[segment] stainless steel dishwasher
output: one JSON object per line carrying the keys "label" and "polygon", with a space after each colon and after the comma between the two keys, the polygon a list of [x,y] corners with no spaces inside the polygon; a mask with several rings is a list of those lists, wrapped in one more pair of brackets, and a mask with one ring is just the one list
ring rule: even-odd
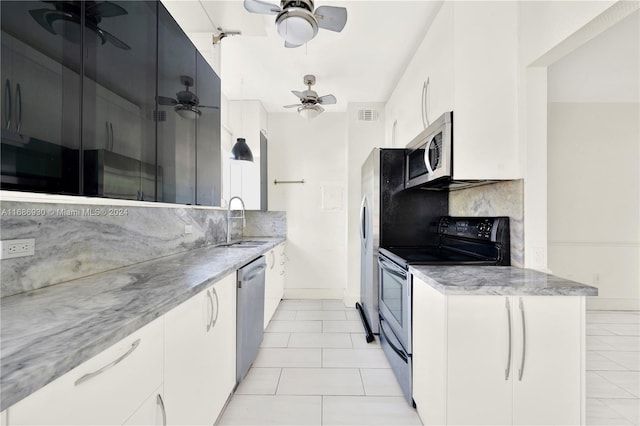
{"label": "stainless steel dishwasher", "polygon": [[263,339],[264,317],[265,273],[266,265],[264,256],[261,257],[239,269],[237,273],[237,326],[236,349],[236,378],[238,384],[245,377],[257,354]]}

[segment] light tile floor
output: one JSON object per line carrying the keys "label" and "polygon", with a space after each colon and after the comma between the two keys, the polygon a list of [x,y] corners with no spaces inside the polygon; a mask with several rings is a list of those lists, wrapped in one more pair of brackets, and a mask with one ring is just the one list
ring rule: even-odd
{"label": "light tile floor", "polygon": [[358,312],[337,300],[283,300],[264,334],[262,347],[251,369],[236,391],[219,421],[218,425],[421,425],[420,421],[414,409],[407,404],[378,342],[366,343]]}
{"label": "light tile floor", "polygon": [[[283,300],[265,333],[261,350],[247,376],[239,386],[219,421],[218,425],[420,425],[420,420],[415,411],[406,402],[377,340],[373,343],[366,343],[357,311],[336,300]],[[587,353],[586,357],[587,425],[640,425],[640,312],[588,311],[587,316]]]}
{"label": "light tile floor", "polygon": [[640,312],[588,311],[586,317],[587,329],[586,350],[586,388],[587,398],[586,421],[587,425],[640,425]]}

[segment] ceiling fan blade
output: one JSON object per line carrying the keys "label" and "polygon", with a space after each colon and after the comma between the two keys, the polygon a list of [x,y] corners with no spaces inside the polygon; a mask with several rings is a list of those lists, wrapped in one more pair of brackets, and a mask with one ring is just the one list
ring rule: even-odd
{"label": "ceiling fan blade", "polygon": [[304,99],[305,97],[304,93],[299,91],[292,90],[292,93],[297,97],[300,99]]}
{"label": "ceiling fan blade", "polygon": [[318,23],[318,27],[337,32],[342,31],[346,24],[347,20],[347,9],[343,7],[321,6],[315,10],[314,15],[316,16]]}
{"label": "ceiling fan blade", "polygon": [[92,5],[87,5],[86,8],[87,13],[96,16],[102,17],[102,18],[119,16],[128,14],[128,12],[122,7],[112,2],[108,1],[103,1],[105,2],[96,3]]}
{"label": "ceiling fan blade", "polygon": [[244,6],[246,10],[252,13],[275,15],[281,12],[282,10],[280,6],[259,0],[244,0]]}
{"label": "ceiling fan blade", "polygon": [[160,105],[164,105],[171,106],[176,105],[179,103],[175,99],[163,96],[157,96],[157,101]]}
{"label": "ceiling fan blade", "polygon": [[199,108],[206,108],[219,110],[221,108],[217,106],[200,105],[196,106]]}
{"label": "ceiling fan blade", "polygon": [[[36,9],[34,10],[30,10],[29,12],[33,18],[39,25],[52,34],[56,35],[56,32],[54,31],[48,18],[50,18],[51,14],[55,14],[57,12],[49,9]],[[58,12],[61,16],[63,12]]]}
{"label": "ceiling fan blade", "polygon": [[299,107],[303,105],[301,104],[292,104],[283,106],[285,108],[290,108]]}
{"label": "ceiling fan blade", "polygon": [[108,32],[103,30],[98,27],[96,27],[95,31],[105,39],[117,47],[124,50],[129,50],[132,48],[131,47]]}
{"label": "ceiling fan blade", "polygon": [[324,105],[336,104],[337,102],[337,100],[335,96],[330,94],[331,95],[327,95],[320,97],[317,99],[317,103]]}

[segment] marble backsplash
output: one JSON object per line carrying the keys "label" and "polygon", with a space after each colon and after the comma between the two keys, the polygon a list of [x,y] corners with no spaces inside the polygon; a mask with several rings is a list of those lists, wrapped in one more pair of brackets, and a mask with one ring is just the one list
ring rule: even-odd
{"label": "marble backsplash", "polygon": [[449,195],[449,214],[453,216],[510,216],[511,265],[520,267],[524,267],[524,180],[514,180],[501,182],[453,191]]}
{"label": "marble backsplash", "polygon": [[[224,243],[226,239],[226,211],[191,207],[143,207],[131,206],[1,201],[0,232],[2,240],[35,238],[35,255],[21,258],[4,259],[0,261],[0,293],[3,297],[174,254],[206,246]],[[286,235],[285,214],[280,212],[247,212],[247,225],[244,234],[250,236],[268,236],[270,231],[275,230],[278,236]],[[242,220],[233,220],[232,225],[232,239],[243,237]]]}

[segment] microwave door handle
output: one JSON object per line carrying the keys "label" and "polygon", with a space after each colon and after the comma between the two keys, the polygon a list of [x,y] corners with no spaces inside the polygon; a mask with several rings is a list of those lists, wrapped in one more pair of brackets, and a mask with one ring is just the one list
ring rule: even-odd
{"label": "microwave door handle", "polygon": [[431,138],[425,147],[424,157],[424,161],[427,168],[428,174],[431,175],[435,172],[434,171],[431,165],[429,157],[429,153],[431,146],[434,142],[435,138]]}

